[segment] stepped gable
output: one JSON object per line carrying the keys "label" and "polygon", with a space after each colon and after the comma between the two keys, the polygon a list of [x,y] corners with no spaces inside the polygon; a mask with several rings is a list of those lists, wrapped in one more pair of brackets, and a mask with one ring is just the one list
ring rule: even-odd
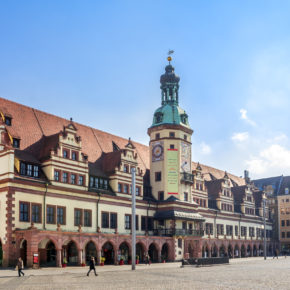
{"label": "stepped gable", "polygon": [[[200,165],[202,169],[202,174],[204,175],[204,179],[207,181],[211,181],[216,179],[223,179],[225,175],[225,171],[208,166],[200,163]],[[245,185],[245,179],[234,175],[227,172],[228,176],[231,180],[232,183],[238,185],[238,186]],[[192,162],[192,168],[196,168],[198,164],[197,162]]]}
{"label": "stepped gable", "polygon": [[[30,147],[38,141],[41,146],[43,140],[58,133],[63,130],[63,127],[68,125],[70,121],[63,118],[28,107],[0,97],[0,111],[3,111],[13,117],[12,122],[12,126],[7,126],[9,131],[17,132],[17,135],[21,138],[20,149],[24,150]],[[101,157],[102,153],[108,153],[113,151],[112,141],[122,149],[127,145],[128,139],[120,137],[74,122],[77,129],[77,133],[82,139],[82,152],[88,155],[89,162],[94,163]],[[144,173],[149,167],[149,148],[141,143],[134,142],[138,156],[138,161]],[[37,155],[41,153],[37,149]]]}

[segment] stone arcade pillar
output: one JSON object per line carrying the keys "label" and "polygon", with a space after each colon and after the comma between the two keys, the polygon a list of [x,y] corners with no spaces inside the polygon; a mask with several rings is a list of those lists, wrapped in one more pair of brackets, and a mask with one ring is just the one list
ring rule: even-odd
{"label": "stone arcade pillar", "polygon": [[62,267],[62,250],[60,249],[56,249],[57,253],[56,258],[56,266],[58,267]]}
{"label": "stone arcade pillar", "polygon": [[78,265],[81,265],[82,261],[82,249],[78,249]]}
{"label": "stone arcade pillar", "polygon": [[161,260],[161,249],[158,249],[158,263],[159,263],[163,262]]}
{"label": "stone arcade pillar", "polygon": [[101,260],[101,250],[98,249],[97,252],[97,262],[96,260],[98,266],[99,264],[100,266]]}

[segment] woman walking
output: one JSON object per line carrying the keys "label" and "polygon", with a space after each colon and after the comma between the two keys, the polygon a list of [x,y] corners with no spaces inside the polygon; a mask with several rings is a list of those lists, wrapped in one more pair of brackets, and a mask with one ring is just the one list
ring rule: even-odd
{"label": "woman walking", "polygon": [[23,259],[22,261],[21,257],[20,256],[17,263],[18,273],[18,274],[20,278],[22,273],[23,277],[25,275],[22,270],[24,269]]}
{"label": "woman walking", "polygon": [[95,261],[94,257],[91,257],[91,259],[89,265],[89,270],[87,274],[88,277],[89,275],[89,274],[93,269],[96,277],[97,276],[99,275],[96,273],[95,265]]}

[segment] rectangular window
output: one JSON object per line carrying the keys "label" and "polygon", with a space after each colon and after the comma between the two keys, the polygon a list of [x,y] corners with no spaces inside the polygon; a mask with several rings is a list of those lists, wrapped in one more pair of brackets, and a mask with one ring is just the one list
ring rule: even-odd
{"label": "rectangular window", "polygon": [[141,216],[141,229],[142,231],[146,231],[146,216]]}
{"label": "rectangular window", "polygon": [[53,206],[47,205],[47,209],[46,218],[48,224],[55,224],[55,206]]}
{"label": "rectangular window", "polygon": [[285,232],[282,232],[282,238],[285,238]]}
{"label": "rectangular window", "polygon": [[94,177],[90,176],[90,177],[89,181],[90,179],[89,184],[90,188],[93,188],[94,186]]}
{"label": "rectangular window", "polygon": [[57,224],[64,225],[66,224],[66,208],[64,207],[57,207]]}
{"label": "rectangular window", "polygon": [[286,224],[287,222],[287,226],[290,226],[290,220],[287,220]]}
{"label": "rectangular window", "polygon": [[184,201],[188,201],[188,193],[186,192],[184,192]]}
{"label": "rectangular window", "polygon": [[129,230],[130,228],[131,230],[131,215],[125,215],[125,229]]}
{"label": "rectangular window", "polygon": [[153,217],[148,217],[147,222],[148,231],[152,231],[153,230],[154,222]]}
{"label": "rectangular window", "polygon": [[232,236],[233,232],[233,226],[230,225],[226,225],[226,235],[228,236]]}
{"label": "rectangular window", "polygon": [[239,227],[237,226],[235,226],[235,236],[238,236],[239,234]]}
{"label": "rectangular window", "polygon": [[169,137],[174,138],[175,136],[175,132],[169,132]]}
{"label": "rectangular window", "polygon": [[141,189],[138,185],[136,188],[136,196],[140,196]]}
{"label": "rectangular window", "polygon": [[110,228],[113,229],[117,229],[117,213],[110,213]]}
{"label": "rectangular window", "polygon": [[175,148],[174,144],[170,144],[170,149],[174,149]]}
{"label": "rectangular window", "polygon": [[284,227],[285,225],[285,220],[281,220],[281,226]]}
{"label": "rectangular window", "polygon": [[157,140],[160,139],[160,133],[156,133],[155,136],[156,141]]}
{"label": "rectangular window", "polygon": [[135,217],[136,219],[135,224],[136,230],[139,230],[139,217],[137,214]]}
{"label": "rectangular window", "polygon": [[78,160],[77,156],[77,152],[73,151],[72,154],[72,160],[76,160],[74,161]]}
{"label": "rectangular window", "polygon": [[124,193],[128,193],[128,185],[126,184],[124,184],[123,189],[124,189]]}
{"label": "rectangular window", "polygon": [[287,238],[290,238],[290,232],[287,232]]}
{"label": "rectangular window", "polygon": [[54,173],[54,179],[55,181],[59,181],[60,176],[60,172],[57,170],[55,170]]}
{"label": "rectangular window", "polygon": [[83,186],[84,184],[84,177],[81,175],[79,175],[78,178],[78,185]]}
{"label": "rectangular window", "polygon": [[68,150],[64,150],[63,148],[63,158],[69,158],[68,155]]}
{"label": "rectangular window", "polygon": [[120,183],[118,183],[118,192],[122,193],[122,184]]}
{"label": "rectangular window", "polygon": [[26,175],[26,164],[22,162],[21,161],[20,168],[20,174],[22,175]]}
{"label": "rectangular window", "polygon": [[106,179],[104,179],[104,189],[107,190],[108,188],[108,180]]}
{"label": "rectangular window", "polygon": [[102,228],[109,228],[109,213],[107,212],[102,212],[101,217],[102,215]]}
{"label": "rectangular window", "polygon": [[158,194],[159,200],[162,201],[164,200],[164,192],[163,191],[159,191]]}
{"label": "rectangular window", "polygon": [[97,176],[95,179],[94,187],[99,188],[99,179]]}
{"label": "rectangular window", "polygon": [[29,222],[30,220],[30,203],[24,202],[20,202],[20,221],[25,222]]}
{"label": "rectangular window", "polygon": [[71,174],[71,176],[70,177],[72,178],[70,178],[71,184],[75,184],[76,182],[76,175],[75,174]]}
{"label": "rectangular window", "polygon": [[187,140],[187,135],[184,135],[184,140]]}
{"label": "rectangular window", "polygon": [[128,165],[124,165],[123,167],[123,171],[124,173],[128,173],[129,171],[129,166]]}
{"label": "rectangular window", "polygon": [[67,183],[68,181],[68,173],[67,172],[63,172],[62,177],[62,181],[63,183]]}
{"label": "rectangular window", "polygon": [[74,209],[74,225],[77,226],[82,225],[82,210],[80,209]]}
{"label": "rectangular window", "polygon": [[103,181],[105,181],[101,178],[99,178],[99,186],[102,190],[103,188]]}
{"label": "rectangular window", "polygon": [[32,165],[31,164],[27,164],[27,170],[26,174],[29,176],[32,176]]}
{"label": "rectangular window", "polygon": [[87,227],[91,227],[92,225],[92,211],[90,210],[84,210],[84,226]]}
{"label": "rectangular window", "polygon": [[182,229],[185,230],[187,229],[187,223],[188,222],[184,221],[182,223]]}
{"label": "rectangular window", "polygon": [[39,204],[32,204],[31,209],[31,221],[35,223],[41,223],[41,205]]}
{"label": "rectangular window", "polygon": [[34,165],[33,168],[33,177],[39,177],[39,166]]}
{"label": "rectangular window", "polygon": [[155,181],[161,181],[161,172],[155,172]]}

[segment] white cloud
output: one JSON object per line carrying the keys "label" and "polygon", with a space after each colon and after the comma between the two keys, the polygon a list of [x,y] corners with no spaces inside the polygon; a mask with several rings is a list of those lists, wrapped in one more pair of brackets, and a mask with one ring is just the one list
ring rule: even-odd
{"label": "white cloud", "polygon": [[248,132],[242,132],[238,133],[234,133],[232,137],[230,138],[234,141],[242,142],[247,140],[249,137],[249,136]]}
{"label": "white cloud", "polygon": [[246,110],[242,108],[243,109],[240,109],[241,116],[240,117],[241,119],[246,121],[246,122],[252,126],[256,126],[256,124],[253,120],[249,119],[248,115],[247,114],[247,110]]}
{"label": "white cloud", "polygon": [[260,152],[258,156],[253,156],[250,160],[246,161],[247,166],[250,172],[255,176],[260,175],[260,176],[264,175],[270,176],[284,174],[290,171],[290,150],[282,146],[277,144],[272,144],[268,148],[264,149]]}
{"label": "white cloud", "polygon": [[207,155],[211,154],[212,151],[210,146],[204,142],[202,142],[200,146],[201,148],[201,153],[205,155]]}

